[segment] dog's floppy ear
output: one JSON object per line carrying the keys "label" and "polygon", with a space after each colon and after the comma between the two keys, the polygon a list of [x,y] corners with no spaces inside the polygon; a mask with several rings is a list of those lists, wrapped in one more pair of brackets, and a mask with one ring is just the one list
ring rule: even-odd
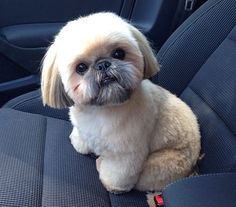
{"label": "dog's floppy ear", "polygon": [[136,40],[143,55],[144,59],[144,79],[147,79],[151,77],[156,74],[160,70],[159,65],[156,58],[154,53],[148,41],[144,35],[137,29],[134,26],[130,25],[130,31],[131,31],[133,36]]}
{"label": "dog's floppy ear", "polygon": [[42,94],[43,104],[46,105],[56,108],[65,108],[73,105],[73,101],[69,98],[64,89],[64,87],[59,74],[56,58],[57,55],[56,50],[56,46],[54,42],[49,48],[43,60],[42,68],[41,81],[41,90]]}

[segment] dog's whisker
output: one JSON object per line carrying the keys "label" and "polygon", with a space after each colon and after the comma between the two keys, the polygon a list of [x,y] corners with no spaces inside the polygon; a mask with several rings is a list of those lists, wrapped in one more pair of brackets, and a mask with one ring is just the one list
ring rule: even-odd
{"label": "dog's whisker", "polygon": [[76,87],[74,87],[73,91],[76,91],[80,85],[81,84],[77,84]]}

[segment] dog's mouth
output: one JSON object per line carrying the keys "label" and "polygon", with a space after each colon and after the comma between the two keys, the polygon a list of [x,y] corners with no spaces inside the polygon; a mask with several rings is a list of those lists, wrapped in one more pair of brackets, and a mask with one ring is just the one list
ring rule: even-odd
{"label": "dog's mouth", "polygon": [[90,100],[89,104],[94,105],[100,105],[98,106],[107,105],[116,105],[124,103],[124,102],[130,98],[132,91],[131,89],[127,88],[124,87],[120,82],[119,77],[114,76],[109,74],[103,74],[103,75],[98,83],[97,81],[97,88],[96,93],[94,93],[95,96]]}
{"label": "dog's mouth", "polygon": [[115,77],[111,77],[106,75],[105,78],[104,76],[100,82],[100,86],[103,87],[115,82],[117,82],[117,79]]}

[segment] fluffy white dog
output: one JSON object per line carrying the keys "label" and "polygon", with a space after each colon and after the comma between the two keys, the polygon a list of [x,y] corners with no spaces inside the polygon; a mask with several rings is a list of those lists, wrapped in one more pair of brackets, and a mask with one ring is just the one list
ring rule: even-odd
{"label": "fluffy white dog", "polygon": [[198,124],[195,116],[189,107],[177,97],[166,90],[152,83],[147,79],[159,71],[159,66],[146,38],[134,27],[113,13],[96,13],[68,23],[60,32],[46,54],[42,69],[42,95],[44,104],[57,108],[70,107],[70,117],[74,127],[70,137],[72,145],[78,152],[83,154],[94,153],[100,157],[96,161],[101,182],[110,192],[119,192],[128,191],[134,188],[142,191],[162,189],[166,184],[190,174],[198,158],[200,149],[200,136]]}

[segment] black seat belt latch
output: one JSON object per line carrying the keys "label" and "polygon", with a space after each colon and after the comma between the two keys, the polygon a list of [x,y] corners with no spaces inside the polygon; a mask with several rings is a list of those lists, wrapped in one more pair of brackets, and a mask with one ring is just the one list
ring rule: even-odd
{"label": "black seat belt latch", "polygon": [[197,0],[186,0],[185,3],[185,9],[184,7],[185,11],[192,11],[194,7],[195,1]]}

